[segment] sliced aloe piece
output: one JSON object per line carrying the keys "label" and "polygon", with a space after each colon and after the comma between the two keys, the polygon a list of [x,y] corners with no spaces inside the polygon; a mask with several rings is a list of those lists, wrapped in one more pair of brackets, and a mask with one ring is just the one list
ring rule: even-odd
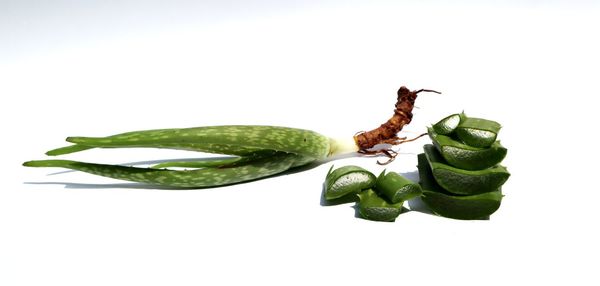
{"label": "sliced aloe piece", "polygon": [[500,190],[485,193],[476,195],[463,196],[453,195],[449,193],[439,186],[433,177],[426,155],[423,153],[418,155],[418,166],[420,179],[420,183],[423,189],[422,201],[428,206],[431,211],[438,215],[450,218],[467,220],[478,219],[485,219],[495,212],[500,206],[503,195]]}
{"label": "sliced aloe piece", "polygon": [[360,215],[364,218],[369,220],[380,221],[386,221],[390,222],[395,220],[400,214],[402,210],[402,206],[403,202],[392,204],[388,203],[387,201],[380,197],[371,189],[368,189],[358,194],[360,200],[358,204],[359,210]]}
{"label": "sliced aloe piece", "polygon": [[493,191],[499,189],[506,181],[510,175],[506,168],[498,165],[487,169],[473,171],[460,169],[448,165],[433,145],[429,144],[424,146],[424,150],[431,168],[433,176],[437,183],[446,190],[452,193],[462,195],[474,195]]}
{"label": "sliced aloe piece", "polygon": [[370,172],[361,167],[349,165],[333,170],[333,165],[327,174],[325,183],[326,185],[325,198],[328,200],[337,199],[352,193],[359,193],[361,190],[373,187],[376,181],[376,177]]}
{"label": "sliced aloe piece", "polygon": [[444,135],[447,135],[452,133],[466,117],[464,113],[459,113],[461,114],[453,114],[446,117],[435,124],[432,127],[436,133]]}
{"label": "sliced aloe piece", "polygon": [[421,187],[416,183],[394,172],[386,173],[385,169],[378,177],[376,183],[376,191],[383,196],[393,203],[396,203],[408,200],[421,195]]}
{"label": "sliced aloe piece", "polygon": [[472,147],[457,141],[447,136],[438,134],[430,127],[428,131],[430,137],[436,147],[448,164],[461,169],[470,170],[480,170],[489,168],[498,164],[503,160],[507,153],[507,149],[501,145],[499,141],[494,142],[490,147],[484,148]]}
{"label": "sliced aloe piece", "polygon": [[[458,126],[456,129],[456,134],[459,139],[469,146],[484,148],[491,146],[496,140],[498,134],[501,128],[500,124],[494,121],[478,118],[465,118]],[[439,132],[438,132],[440,134],[444,134]]]}

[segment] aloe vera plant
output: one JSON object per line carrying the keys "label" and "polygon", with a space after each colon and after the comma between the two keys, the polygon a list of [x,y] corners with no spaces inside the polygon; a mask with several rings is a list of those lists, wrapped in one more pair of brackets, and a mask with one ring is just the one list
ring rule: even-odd
{"label": "aloe vera plant", "polygon": [[[46,160],[25,162],[24,166],[37,167],[60,167],[77,170],[97,175],[118,179],[172,187],[193,188],[219,186],[252,180],[276,174],[292,168],[325,158],[337,147],[337,152],[343,152],[337,145],[333,148],[327,137],[311,131],[291,128],[267,126],[214,126],[194,128],[140,131],[99,138],[81,137],[70,137],[66,140],[76,144],[71,146],[52,150],[46,154],[60,155],[91,148],[115,148],[138,147],[166,148],[232,155],[231,158],[221,160],[169,162],[146,168],[89,163],[65,160]],[[193,168],[189,170],[179,170],[167,169],[174,167]]]}
{"label": "aloe vera plant", "polygon": [[[67,154],[95,148],[130,148],[134,147],[165,148],[230,155],[230,158],[219,160],[168,162],[147,168],[90,163],[65,160],[42,160],[25,162],[24,165],[30,167],[61,167],[117,179],[180,188],[197,188],[218,186],[254,180],[277,174],[296,167],[323,160],[334,155],[356,152],[367,154],[383,154],[392,159],[396,156],[391,149],[372,149],[379,144],[397,145],[411,140],[398,137],[397,133],[412,120],[412,110],[418,93],[431,90],[411,91],[402,86],[398,91],[398,96],[394,114],[388,121],[377,128],[367,132],[362,132],[346,139],[335,140],[313,131],[286,127],[238,125],[230,126],[212,126],[191,128],[151,130],[130,132],[106,137],[69,137],[65,139],[73,145],[48,151],[47,155],[54,156]],[[190,168],[185,170],[173,169],[175,167]]]}

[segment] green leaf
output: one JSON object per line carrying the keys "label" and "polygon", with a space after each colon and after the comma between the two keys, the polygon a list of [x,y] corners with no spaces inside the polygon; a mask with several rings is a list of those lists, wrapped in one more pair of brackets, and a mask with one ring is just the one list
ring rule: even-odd
{"label": "green leaf", "polygon": [[478,118],[467,118],[461,122],[456,129],[456,135],[461,141],[470,146],[482,148],[486,148],[490,146],[494,143],[501,128],[500,124],[494,121]]}
{"label": "green leaf", "polygon": [[446,190],[452,193],[462,195],[473,195],[493,191],[499,189],[506,181],[509,178],[510,174],[505,167],[498,165],[487,169],[479,170],[464,170],[448,165],[433,145],[428,144],[423,147],[436,182]]}
{"label": "green leaf", "polygon": [[378,177],[376,183],[376,191],[384,197],[389,201],[393,203],[397,203],[408,200],[421,195],[421,187],[416,183],[394,172],[390,172],[386,174],[385,169]]}
{"label": "green leaf", "polygon": [[425,154],[418,154],[418,166],[421,185],[423,189],[423,195],[421,199],[430,210],[436,214],[445,217],[464,220],[485,219],[495,212],[499,208],[503,197],[500,190],[485,193],[476,195],[462,196],[454,195],[444,190],[434,179]]}
{"label": "green leaf", "polygon": [[431,128],[429,128],[428,133],[434,144],[445,160],[451,165],[458,168],[468,170],[479,170],[489,168],[498,164],[504,159],[507,153],[507,149],[501,145],[498,141],[494,142],[489,148],[483,148],[473,147],[457,141],[447,136],[438,134]]}
{"label": "green leaf", "polygon": [[360,215],[364,218],[369,220],[380,221],[392,222],[399,216],[402,211],[403,202],[400,202],[393,204],[388,203],[387,201],[380,197],[371,189],[368,189],[358,194],[359,198],[358,206]]}
{"label": "green leaf", "polygon": [[455,130],[459,125],[466,117],[467,116],[463,113],[459,113],[461,114],[453,114],[446,117],[439,121],[435,124],[432,127],[435,132],[439,134],[446,135],[453,133]]}
{"label": "green leaf", "polygon": [[376,181],[375,176],[371,173],[363,168],[356,166],[349,165],[334,170],[329,172],[326,178],[326,183],[325,199],[330,200],[340,198],[353,193],[359,193],[360,191],[374,186]]}

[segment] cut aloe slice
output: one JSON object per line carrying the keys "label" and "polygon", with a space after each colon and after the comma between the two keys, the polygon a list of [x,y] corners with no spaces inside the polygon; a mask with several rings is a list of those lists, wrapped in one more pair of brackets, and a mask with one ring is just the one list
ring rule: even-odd
{"label": "cut aloe slice", "polygon": [[459,113],[461,114],[453,114],[446,117],[435,124],[432,127],[436,133],[444,135],[447,135],[452,133],[466,117],[464,113]]}
{"label": "cut aloe slice", "polygon": [[421,195],[421,187],[416,183],[394,172],[390,172],[388,173],[384,170],[378,177],[376,183],[376,190],[383,196],[393,203],[396,203],[408,200]]}
{"label": "cut aloe slice", "polygon": [[462,195],[474,195],[493,191],[499,189],[506,181],[510,175],[506,168],[498,165],[487,169],[473,171],[460,169],[448,165],[433,145],[429,144],[424,146],[424,150],[431,168],[433,176],[437,183],[446,190],[452,193]]}
{"label": "cut aloe slice", "polygon": [[467,220],[488,218],[492,214],[499,208],[503,197],[500,190],[485,193],[476,195],[462,196],[452,195],[439,186],[433,177],[426,155],[423,153],[418,155],[418,166],[420,179],[420,183],[423,189],[422,201],[426,204],[431,211],[440,216],[457,219]]}
{"label": "cut aloe slice", "polygon": [[374,186],[376,181],[375,175],[361,167],[349,165],[350,166],[345,166],[332,171],[333,165],[327,174],[325,183],[326,185],[325,198],[328,200],[336,199],[354,193],[359,193],[360,191]]}
{"label": "cut aloe slice", "polygon": [[[461,141],[470,146],[482,148],[486,148],[490,146],[494,143],[501,128],[500,124],[494,121],[478,118],[466,118],[461,121],[455,131],[457,136]],[[435,131],[439,134],[444,134],[439,132]]]}
{"label": "cut aloe slice", "polygon": [[359,210],[360,215],[364,218],[369,220],[380,221],[386,221],[390,222],[395,220],[402,211],[402,207],[403,201],[395,204],[391,204],[382,198],[377,195],[372,189],[368,189],[358,194],[360,200],[358,204]]}
{"label": "cut aloe slice", "polygon": [[501,145],[499,141],[494,142],[490,147],[484,148],[472,147],[457,141],[447,136],[438,134],[430,127],[428,131],[430,137],[436,147],[448,164],[461,169],[470,170],[480,170],[489,168],[498,164],[503,160],[507,153],[507,149]]}

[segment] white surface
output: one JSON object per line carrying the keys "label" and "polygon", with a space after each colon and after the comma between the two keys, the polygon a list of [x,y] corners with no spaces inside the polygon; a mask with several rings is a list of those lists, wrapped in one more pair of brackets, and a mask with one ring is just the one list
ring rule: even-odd
{"label": "white surface", "polygon": [[[470,285],[545,284],[598,285],[599,246],[597,204],[600,199],[595,174],[596,113],[598,95],[600,10],[592,1],[514,1],[522,4],[485,5],[477,1],[454,4],[437,3],[402,5],[379,1],[355,4],[266,1],[217,3],[176,1],[169,5],[145,1],[76,4],[58,1],[51,5],[29,1],[4,1],[0,3],[0,81],[2,136],[2,187],[0,191],[0,285],[315,285],[364,285],[393,284]],[[374,128],[390,116],[399,85],[413,89],[432,88],[445,94],[420,94],[413,122],[406,129],[408,136],[422,132],[426,125],[448,114],[464,110],[470,115],[494,119],[504,124],[499,138],[510,151],[504,163],[513,174],[505,186],[502,208],[488,221],[458,221],[411,211],[400,216],[395,223],[376,223],[355,218],[351,205],[320,207],[321,184],[331,163],[300,173],[217,189],[175,191],[128,188],[117,181],[74,172],[49,175],[62,170],[21,168],[22,161],[45,158],[44,151],[61,146],[66,135],[99,136],[133,130],[225,124],[270,124],[313,129],[332,136],[351,136],[357,131]],[[196,155],[183,152],[140,150],[93,150],[65,157],[96,162],[119,163]],[[388,169],[400,172],[414,172],[417,152],[428,139],[401,146],[402,155]],[[335,165],[358,164],[376,172],[382,170],[371,157],[340,160]]]}

